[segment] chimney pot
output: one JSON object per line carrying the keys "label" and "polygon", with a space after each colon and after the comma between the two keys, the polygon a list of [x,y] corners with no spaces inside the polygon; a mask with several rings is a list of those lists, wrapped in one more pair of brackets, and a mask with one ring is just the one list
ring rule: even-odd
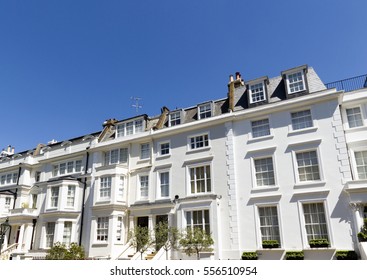
{"label": "chimney pot", "polygon": [[229,82],[233,82],[234,80],[234,79],[233,75],[230,75],[229,78]]}
{"label": "chimney pot", "polygon": [[236,80],[238,80],[242,77],[241,76],[240,72],[236,72]]}

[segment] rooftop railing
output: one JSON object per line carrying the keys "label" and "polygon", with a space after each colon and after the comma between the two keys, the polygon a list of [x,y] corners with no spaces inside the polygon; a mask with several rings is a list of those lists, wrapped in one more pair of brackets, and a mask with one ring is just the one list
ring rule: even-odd
{"label": "rooftop railing", "polygon": [[364,88],[367,88],[367,74],[364,75],[358,76],[351,78],[346,79],[333,82],[324,84],[328,89],[332,88],[336,88],[339,92],[339,90],[343,90],[346,92]]}

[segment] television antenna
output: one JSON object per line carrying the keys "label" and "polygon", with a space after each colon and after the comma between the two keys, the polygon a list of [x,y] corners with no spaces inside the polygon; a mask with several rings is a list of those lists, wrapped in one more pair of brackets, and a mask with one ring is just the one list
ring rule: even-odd
{"label": "television antenna", "polygon": [[140,100],[142,100],[142,98],[138,97],[132,97],[129,99],[133,100],[134,104],[130,105],[133,107],[135,107],[136,112],[139,112],[137,111],[143,107],[139,104]]}

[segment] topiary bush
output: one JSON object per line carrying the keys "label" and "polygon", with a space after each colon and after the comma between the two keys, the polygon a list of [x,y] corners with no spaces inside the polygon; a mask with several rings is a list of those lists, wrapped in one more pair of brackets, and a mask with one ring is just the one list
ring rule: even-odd
{"label": "topiary bush", "polygon": [[360,232],[357,235],[360,242],[364,242],[367,241],[367,218],[364,219],[364,224],[361,228]]}

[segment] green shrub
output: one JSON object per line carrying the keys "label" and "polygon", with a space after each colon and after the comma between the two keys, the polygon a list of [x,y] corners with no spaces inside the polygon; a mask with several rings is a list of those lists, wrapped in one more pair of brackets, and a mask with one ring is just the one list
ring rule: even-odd
{"label": "green shrub", "polygon": [[360,232],[357,235],[360,242],[362,242],[367,241],[367,218],[364,219],[364,224],[361,228]]}
{"label": "green shrub", "polygon": [[303,260],[304,258],[304,252],[302,251],[287,251],[285,256],[286,260]]}
{"label": "green shrub", "polygon": [[258,255],[257,252],[243,252],[242,257],[241,256],[242,260],[256,260],[258,259]]}
{"label": "green shrub", "polygon": [[330,247],[329,246],[330,244],[327,239],[313,239],[309,241],[309,244],[311,248]]}
{"label": "green shrub", "polygon": [[279,248],[280,245],[278,241],[276,240],[264,240],[262,243],[262,247],[265,248]]}
{"label": "green shrub", "polygon": [[358,258],[358,256],[355,251],[351,250],[338,250],[340,251],[336,251],[336,256],[337,260],[357,260]]}

